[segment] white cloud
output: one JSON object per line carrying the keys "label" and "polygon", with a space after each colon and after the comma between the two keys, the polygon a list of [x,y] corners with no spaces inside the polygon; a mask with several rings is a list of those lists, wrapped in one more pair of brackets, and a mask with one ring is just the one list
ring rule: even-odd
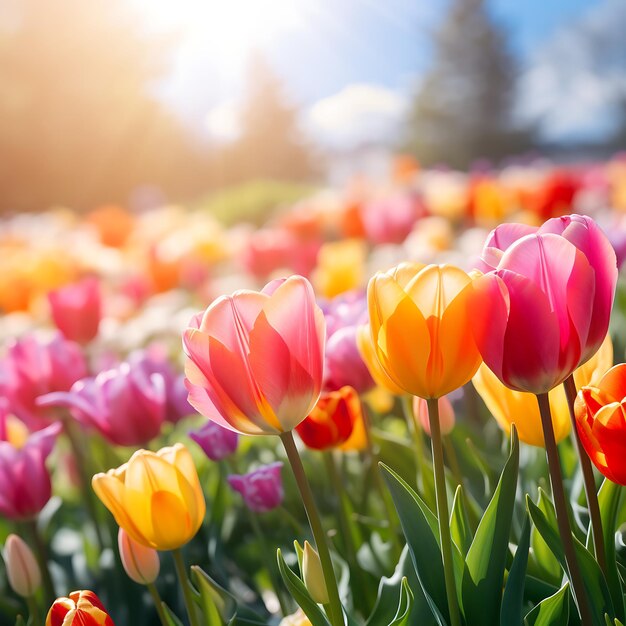
{"label": "white cloud", "polygon": [[618,121],[616,108],[620,100],[626,98],[626,40],[623,34],[623,25],[626,21],[626,3],[621,0],[606,0],[574,23],[560,29],[550,41],[534,55],[529,68],[521,80],[519,95],[519,114],[521,118],[539,123],[543,136],[550,140],[572,139],[576,140],[601,139],[610,135]]}
{"label": "white cloud", "polygon": [[338,93],[320,100],[313,104],[305,114],[305,128],[317,143],[329,148],[340,149],[352,149],[363,145],[388,144],[396,139],[407,109],[407,99],[406,95],[380,85],[362,83],[348,84]]}

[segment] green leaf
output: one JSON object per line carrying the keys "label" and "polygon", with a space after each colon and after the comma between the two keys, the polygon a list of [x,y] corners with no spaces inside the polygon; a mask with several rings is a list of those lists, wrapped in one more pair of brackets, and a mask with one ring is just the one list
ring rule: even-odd
{"label": "green leaf", "polygon": [[483,626],[499,626],[500,611],[504,573],[506,564],[509,538],[515,501],[519,461],[519,445],[516,429],[511,427],[511,450],[492,499],[484,513],[466,557],[466,567],[464,572],[462,590],[464,615],[468,624],[479,624]]}
{"label": "green leaf", "polygon": [[413,600],[413,596],[406,577],[402,579],[400,593],[400,597],[398,607],[394,619],[390,622],[388,626],[405,626],[409,623],[409,619]]}
{"label": "green leaf", "polygon": [[200,605],[204,621],[212,626],[224,624],[224,619],[226,608],[226,603],[214,587],[210,584],[209,580],[198,571],[200,568],[192,569],[192,577],[200,595]]}
{"label": "green leaf", "polygon": [[167,626],[184,626],[182,622],[173,612],[165,602],[161,602],[164,610],[165,618],[167,622]]}
{"label": "green leaf", "polygon": [[500,614],[500,624],[508,626],[523,626],[523,607],[526,571],[527,567],[530,543],[530,519],[526,514],[520,539],[505,587]]}
{"label": "green leaf", "polygon": [[[615,615],[622,621],[626,620],[626,612],[621,583],[617,567],[615,543],[614,539],[618,524],[618,513],[623,491],[621,486],[605,478],[598,494],[598,500],[600,511],[605,548],[607,568],[606,576],[615,609]],[[587,538],[587,548],[591,549],[593,545],[592,535],[590,526]]]}
{"label": "green leaf", "polygon": [[[531,534],[531,545],[534,557],[543,577],[556,586],[560,585],[562,578],[562,570],[559,562],[537,528],[533,527]],[[539,492],[538,507],[547,518],[553,527],[557,527],[554,509],[552,505],[547,498],[545,492],[540,489]]]}
{"label": "green leaf", "polygon": [[289,568],[285,562],[280,549],[277,552],[278,567],[284,582],[293,597],[311,622],[312,626],[330,626],[329,622],[317,603],[313,600],[301,579]]}
{"label": "green leaf", "polygon": [[436,517],[421,500],[409,485],[384,463],[380,465],[400,519],[420,585],[433,614],[439,626],[448,626],[449,616],[442,559],[438,537],[438,526]]}
{"label": "green leaf", "polygon": [[[573,537],[574,547],[583,582],[590,602],[595,626],[604,626],[603,616],[606,612],[610,615],[614,615],[613,603],[604,577],[595,559],[577,538]],[[527,507],[534,524],[560,563],[564,571],[568,571],[561,540],[556,526],[554,511],[546,496],[546,501],[550,506],[550,512],[547,517],[533,502],[527,495]]]}
{"label": "green leaf", "polygon": [[451,518],[450,522],[452,539],[455,543],[463,555],[467,554],[472,542],[472,535],[466,510],[465,511],[463,489],[462,485],[458,485],[456,490],[452,507]]}
{"label": "green leaf", "polygon": [[565,583],[563,587],[552,596],[545,599],[538,605],[530,611],[526,617],[528,626],[568,626],[569,616],[569,583]]}

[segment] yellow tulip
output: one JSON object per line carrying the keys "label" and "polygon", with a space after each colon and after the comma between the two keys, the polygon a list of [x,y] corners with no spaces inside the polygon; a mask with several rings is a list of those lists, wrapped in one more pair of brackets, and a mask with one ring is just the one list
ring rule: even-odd
{"label": "yellow tulip", "polygon": [[370,281],[368,287],[368,304],[372,345],[379,364],[392,381],[405,392],[424,398],[438,398],[462,386],[471,379],[482,360],[473,338],[467,302],[472,291],[472,278],[462,270],[450,265],[436,265],[402,264],[385,273],[378,273]]}
{"label": "yellow tulip", "polygon": [[367,252],[364,242],[354,239],[324,243],[319,251],[317,259],[317,266],[313,273],[312,279],[316,292],[328,298],[332,298],[342,293],[362,286],[365,280],[364,267]]}
{"label": "yellow tulip", "polygon": [[358,327],[357,332],[357,348],[372,377],[380,389],[384,389],[394,395],[405,395],[405,391],[398,386],[387,374],[380,364],[373,344],[369,325],[363,325]]}
{"label": "yellow tulip", "polygon": [[[516,391],[505,386],[486,365],[482,363],[472,381],[474,386],[501,428],[508,434],[514,422],[520,440],[528,444],[540,447],[544,446],[543,430],[537,400],[534,394]],[[608,334],[598,351],[588,362],[574,371],[574,378],[577,388],[595,383],[611,367],[613,360],[613,345]],[[556,441],[561,441],[569,434],[571,425],[568,405],[563,386],[559,385],[549,392],[549,398]]]}
{"label": "yellow tulip", "polygon": [[95,474],[91,482],[98,497],[114,516],[117,523],[129,536],[142,545],[159,550],[175,550],[190,541],[199,529],[205,514],[205,502],[195,466],[188,450],[181,443],[161,449],[156,453],[144,450],[136,451],[127,463],[106,473]]}

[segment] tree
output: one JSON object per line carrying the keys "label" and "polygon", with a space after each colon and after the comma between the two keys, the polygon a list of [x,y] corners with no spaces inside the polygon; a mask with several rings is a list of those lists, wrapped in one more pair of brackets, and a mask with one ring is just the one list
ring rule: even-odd
{"label": "tree", "polygon": [[406,147],[425,164],[442,163],[457,167],[466,167],[474,160],[480,158],[498,158],[526,148],[529,140],[528,130],[514,127],[511,113],[514,94],[516,68],[513,58],[507,49],[505,34],[489,16],[484,0],[452,0],[452,4],[435,38],[434,62],[415,97],[409,117]]}
{"label": "tree", "polygon": [[260,178],[303,181],[310,179],[316,172],[314,158],[298,127],[298,110],[286,100],[280,81],[260,54],[256,53],[252,57],[246,83],[247,89],[240,113],[240,137],[222,152],[222,168],[223,178],[229,182]]}
{"label": "tree", "polygon": [[158,184],[170,191],[180,184],[179,163],[184,173],[194,149],[174,119],[163,109],[151,92],[164,71],[169,46],[164,37],[146,33],[123,0],[7,0],[14,3],[18,18],[14,27],[0,37],[0,210],[39,210],[55,203],[82,209],[101,202],[126,200],[133,189],[144,184]]}

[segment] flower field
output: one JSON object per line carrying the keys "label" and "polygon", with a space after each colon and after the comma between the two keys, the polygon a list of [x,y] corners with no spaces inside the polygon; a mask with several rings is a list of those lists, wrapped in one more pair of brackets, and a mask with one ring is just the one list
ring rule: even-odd
{"label": "flower field", "polygon": [[343,188],[323,189],[245,222],[234,213],[221,222],[204,207],[167,206],[139,212],[108,204],[81,216],[59,207],[37,215],[20,214],[0,220],[0,546],[0,624],[10,626],[181,626],[617,626],[626,624],[626,503],[621,493],[626,477],[626,285],[619,271],[626,254],[626,159],[618,157],[604,163],[562,168],[540,161],[469,173],[421,169],[409,158],[398,158],[386,180],[357,179]]}

